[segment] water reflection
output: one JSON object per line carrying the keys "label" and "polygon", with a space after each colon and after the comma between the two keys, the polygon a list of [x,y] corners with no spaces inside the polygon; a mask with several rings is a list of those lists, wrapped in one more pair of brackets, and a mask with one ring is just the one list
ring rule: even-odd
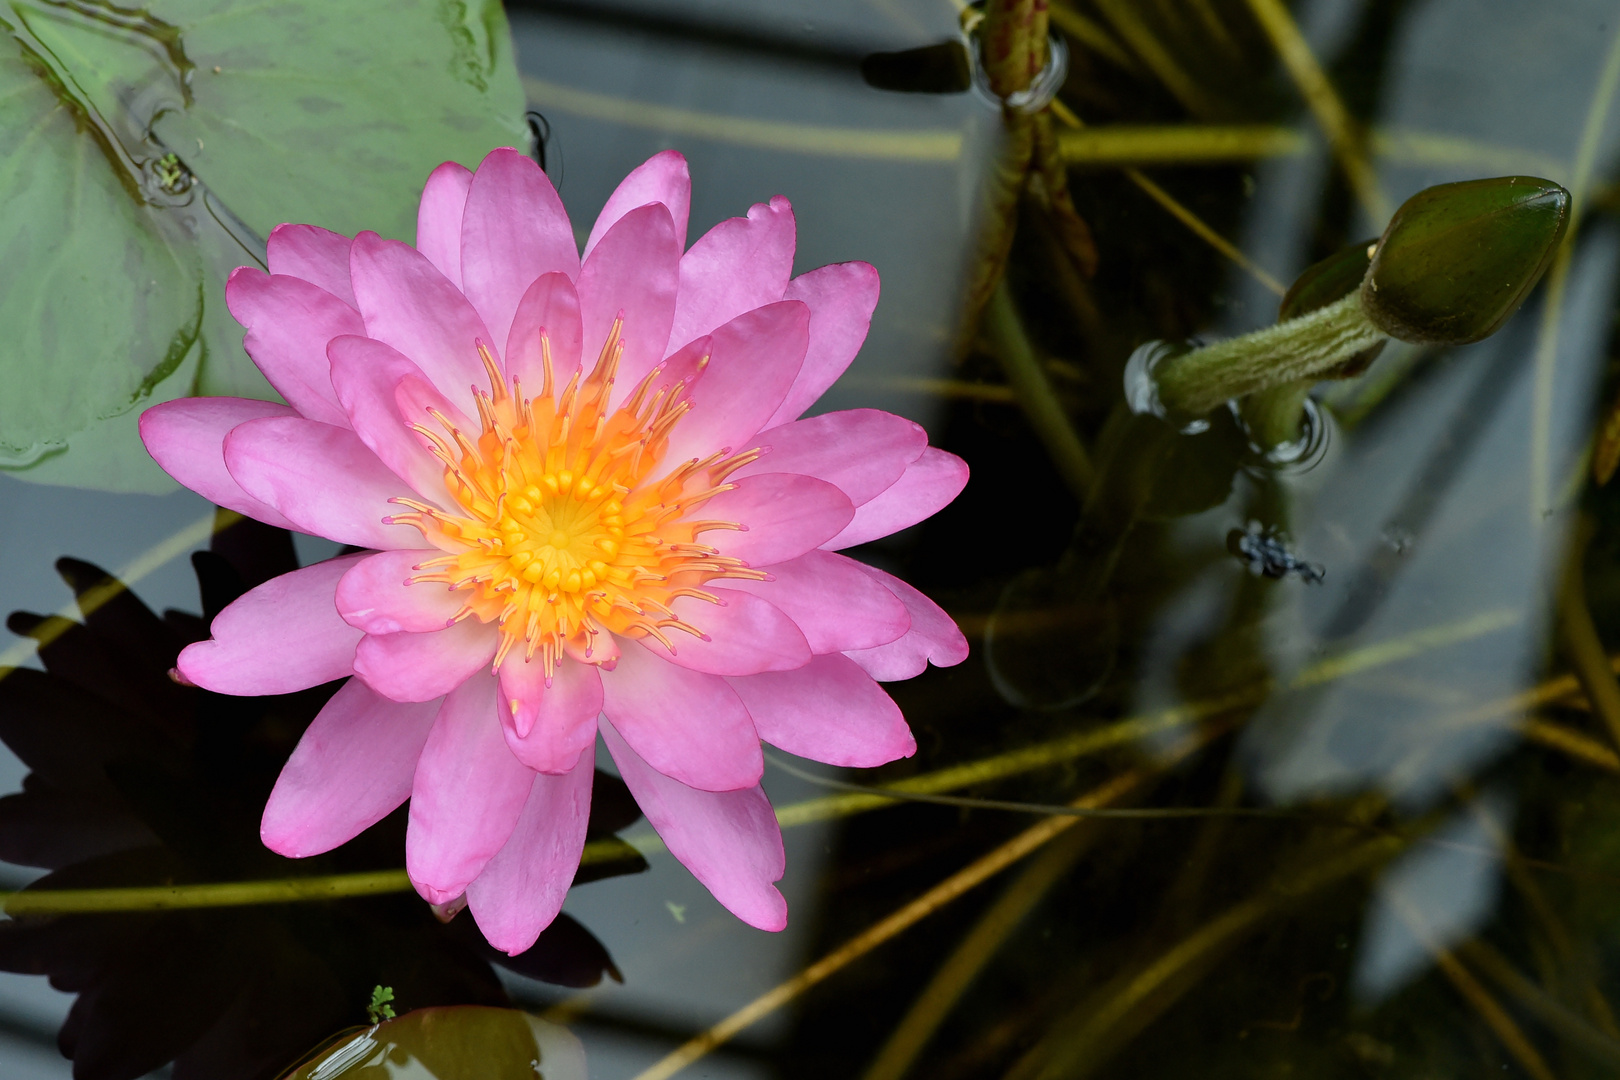
{"label": "water reflection", "polygon": [[[399,812],[328,856],[294,862],[267,851],[257,837],[263,803],[288,753],[334,687],[269,698],[228,698],[177,683],[168,676],[180,647],[202,638],[213,615],[248,587],[296,567],[289,534],[243,519],[217,533],[210,550],[194,555],[204,614],[168,610],[160,617],[92,564],[64,557],[57,567],[86,612],[82,622],[15,612],[7,625],[39,641],[44,670],[14,669],[0,683],[0,739],[31,768],[20,793],[0,799],[0,859],[48,870],[21,898],[52,890],[263,880],[395,868],[405,823]],[[619,973],[604,947],[578,922],[563,916],[525,954],[509,958],[488,947],[465,919],[443,924],[412,893],[399,892],[331,903],[50,915],[18,914],[0,926],[0,969],[49,976],[55,987],[78,995],[57,1039],[78,1080],[126,1080],[173,1061],[177,1077],[249,1078],[271,1075],[333,1030],[362,1019],[372,986],[389,985],[403,1006],[508,1004],[493,963],[532,979],[582,988]],[[598,776],[605,798],[595,799],[591,833],[604,838],[640,817],[617,778]],[[590,866],[581,880],[643,868],[640,857],[626,847],[621,858]]]}
{"label": "water reflection", "polygon": [[[554,126],[546,163],[572,203],[598,204],[622,172],[663,146],[680,146],[701,176],[695,230],[763,191],[795,192],[808,265],[857,256],[881,267],[886,289],[869,344],[828,407],[871,405],[915,416],[975,470],[964,498],[933,524],[861,557],[900,572],[961,617],[975,639],[968,663],[894,688],[921,744],[918,758],[867,780],[1024,802],[1066,802],[1124,780],[1115,803],[1214,813],[1200,818],[1083,821],[746,1028],[683,1075],[1048,1080],[1088,1075],[1609,1077],[1620,1065],[1612,949],[1620,924],[1620,758],[1548,625],[1576,506],[1595,523],[1584,588],[1599,643],[1620,641],[1620,493],[1586,487],[1580,459],[1614,346],[1613,114],[1588,148],[1590,210],[1556,311],[1539,295],[1496,339],[1452,352],[1392,345],[1360,379],[1318,389],[1333,435],[1307,469],[1268,468],[1225,412],[1196,434],[1126,423],[1120,391],[1124,361],[1141,342],[1244,332],[1274,320],[1276,281],[1383,225],[1349,183],[1248,0],[1169,4],[1066,0],[1051,8],[1071,47],[1071,189],[1099,244],[1095,278],[1068,271],[1035,212],[1021,215],[1008,280],[1050,394],[1099,473],[1131,464],[1084,500],[1073,493],[987,341],[952,342],[980,187],[999,144],[1000,118],[971,95],[890,94],[861,81],[859,59],[945,41],[957,17],[945,3],[706,0],[677,10],[643,0],[511,4],[530,101]],[[566,909],[603,936],[626,980],[576,992],[491,968],[408,896],[240,911],[55,917],[14,924],[0,941],[29,943],[28,962],[81,993],[75,1045],[129,1071],[192,1039],[198,1065],[268,1062],[271,1029],[303,1023],[304,1042],[278,1041],[288,1061],[343,1025],[360,1024],[373,985],[392,984],[402,1004],[510,1000],[567,1015],[589,1045],[597,1080],[629,1080],[674,1048],[914,902],[1035,822],[997,810],[911,805],[817,819],[802,806],[833,794],[771,770],[765,782],[788,818],[790,930],[775,938],[736,927],[667,857],[648,847],[649,871],[576,890]],[[1590,0],[1310,0],[1288,6],[1367,142],[1384,202],[1450,179],[1530,171],[1576,187],[1578,150],[1616,28],[1611,5]],[[68,755],[63,789],[30,781],[30,818],[0,840],[61,873],[135,874],[119,857],[156,846],[193,879],[281,874],[252,843],[258,803],[308,704],[282,703],[252,722],[226,719],[246,781],[224,789],[195,752],[141,751],[163,782],[87,781]],[[54,603],[38,572],[77,532],[113,565],[201,511],[189,503],[117,503],[123,549],[109,535],[104,502],[9,501],[6,605]],[[1230,531],[1285,537],[1288,552],[1326,570],[1321,586],[1253,573],[1226,548]],[[67,728],[92,748],[122,667],[76,686]],[[1236,268],[1128,171],[1137,169],[1261,271]],[[565,957],[571,982],[602,974],[610,961],[582,930]],[[332,867],[387,867],[397,839],[337,854]],[[185,830],[236,833],[215,864],[195,854]],[[175,826],[178,807],[236,808]],[[186,1036],[176,1016],[210,1020]]]}
{"label": "water reflection", "polygon": [[580,1041],[563,1027],[515,1010],[462,1006],[417,1010],[363,1030],[341,1033],[284,1076],[285,1080],[537,1080],[587,1080],[586,1056]]}

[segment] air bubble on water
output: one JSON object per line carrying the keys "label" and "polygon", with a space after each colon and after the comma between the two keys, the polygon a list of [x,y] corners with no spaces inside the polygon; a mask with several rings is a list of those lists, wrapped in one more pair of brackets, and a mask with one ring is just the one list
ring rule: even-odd
{"label": "air bubble on water", "polygon": [[[1311,470],[1325,458],[1331,441],[1329,416],[1311,397],[1304,401],[1300,438],[1266,449],[1250,439],[1250,450],[1258,459],[1258,464],[1273,472],[1302,473]],[[1241,428],[1248,433],[1236,400],[1229,404]]]}
{"label": "air bubble on water", "polygon": [[1410,530],[1401,525],[1389,525],[1381,532],[1381,541],[1397,555],[1404,555],[1409,553],[1415,544],[1416,538]]}
{"label": "air bubble on water", "polygon": [[1155,370],[1164,359],[1184,351],[1184,347],[1170,342],[1154,340],[1140,346],[1130,355],[1124,370],[1123,383],[1125,400],[1134,413],[1151,415],[1161,418],[1166,417],[1166,410],[1159,396]]}

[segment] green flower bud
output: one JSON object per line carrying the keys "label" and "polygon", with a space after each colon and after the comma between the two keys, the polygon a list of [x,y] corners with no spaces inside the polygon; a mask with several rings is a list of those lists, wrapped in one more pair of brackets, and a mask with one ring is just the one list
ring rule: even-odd
{"label": "green flower bud", "polygon": [[1382,235],[1361,288],[1361,306],[1367,316],[1380,330],[1408,342],[1462,344],[1480,340],[1495,332],[1518,307],[1546,269],[1568,225],[1570,193],[1550,180],[1522,176],[1475,180],[1432,187],[1418,193],[1401,206]]}
{"label": "green flower bud", "polygon": [[[1280,304],[1278,321],[1282,322],[1328,306],[1353,292],[1361,286],[1377,243],[1369,239],[1348,246],[1309,267],[1292,284]],[[1364,372],[1382,351],[1385,343],[1381,341],[1371,347],[1356,354],[1337,367],[1319,374],[1316,378],[1351,378]]]}

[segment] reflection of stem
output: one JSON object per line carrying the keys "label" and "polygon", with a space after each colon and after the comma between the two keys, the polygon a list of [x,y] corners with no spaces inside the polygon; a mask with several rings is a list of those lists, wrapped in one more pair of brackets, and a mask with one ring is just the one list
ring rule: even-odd
{"label": "reflection of stem", "polygon": [[1095,829],[1074,830],[1050,845],[1008,887],[952,953],[891,1034],[865,1074],[864,1080],[901,1080],[974,979],[1026,917],[1054,886],[1093,845],[1098,836]]}
{"label": "reflection of stem", "polygon": [[[743,1007],[636,1076],[633,1080],[665,1080],[724,1044],[746,1028],[997,873],[1015,863],[1076,824],[1077,818],[1051,818],[1029,829],[979,859],[793,977]],[[1187,739],[1154,770],[1132,770],[1118,776],[1073,802],[1076,807],[1105,805],[1125,795],[1153,773],[1168,767],[1201,747],[1217,732],[1211,731]]]}
{"label": "reflection of stem", "polygon": [[1123,170],[1127,178],[1217,251],[1254,277],[1262,286],[1280,297],[1286,293],[1286,288],[1274,277],[1246,257],[1242,252],[1136,168],[1128,166]]}
{"label": "reflection of stem", "polygon": [[683,136],[772,151],[842,158],[945,164],[960,160],[964,138],[959,130],[889,130],[835,127],[707,113],[663,104],[586,91],[525,75],[521,79],[527,97],[541,108],[616,125],[657,131],[662,137]]}
{"label": "reflection of stem", "polygon": [[1253,393],[1240,402],[1240,411],[1251,438],[1260,448],[1269,449],[1298,441],[1301,437],[1305,402],[1316,380],[1305,379]]}
{"label": "reflection of stem", "polygon": [[1095,0],[1096,6],[1111,24],[1116,32],[1142,60],[1170,93],[1194,115],[1210,117],[1216,110],[1195,80],[1182,69],[1153,31],[1139,17],[1140,6],[1136,0]]}
{"label": "reflection of stem", "polygon": [[1093,470],[1090,458],[1058,400],[1054,389],[1034,353],[1005,282],[1001,281],[994,291],[985,310],[984,330],[991,340],[1009,383],[1058,471],[1078,499],[1084,499],[1093,479]]}
{"label": "reflection of stem", "polygon": [[1620,685],[1610,665],[1587,604],[1584,588],[1583,560],[1593,529],[1591,521],[1583,516],[1576,526],[1576,533],[1568,553],[1563,585],[1559,598],[1559,625],[1570,660],[1590,703],[1607,728],[1616,746],[1620,748]]}
{"label": "reflection of stem", "polygon": [[[27,915],[145,911],[230,907],[297,902],[324,901],[409,891],[413,888],[403,869],[253,881],[136,887],[57,890],[41,889],[0,894],[0,906],[11,917]],[[624,857],[624,847],[617,840],[589,842],[582,853],[581,866],[615,861]]]}
{"label": "reflection of stem", "polygon": [[406,891],[412,887],[403,869],[261,881],[120,888],[27,891],[9,894],[4,903],[6,913],[14,917],[23,915],[210,908],[337,899]]}
{"label": "reflection of stem", "polygon": [[195,521],[147,550],[99,584],[87,590],[44,622],[28,640],[14,645],[0,654],[0,679],[26,662],[36,651],[49,645],[75,624],[74,616],[86,617],[156,569],[241,520],[243,516],[233,511],[218,509]]}
{"label": "reflection of stem", "polygon": [[1027,184],[1034,141],[1032,118],[1021,114],[1008,116],[1002,153],[986,181],[977,249],[968,286],[962,325],[963,340],[968,341],[981,313],[1000,280],[1011,248],[1014,234],[1015,210]]}
{"label": "reflection of stem", "polygon": [[1477,1012],[1520,1066],[1536,1080],[1555,1080],[1554,1075],[1541,1055],[1512,1018],[1449,950],[1441,946],[1432,936],[1421,912],[1397,889],[1390,889],[1383,895],[1413,935],[1430,953],[1437,966],[1458,992]]}
{"label": "reflection of stem", "polygon": [[1514,998],[1549,1029],[1594,1060],[1611,1068],[1620,1068],[1620,1040],[1594,1026],[1525,976],[1495,949],[1483,941],[1473,940],[1460,945],[1457,951],[1485,975]]}
{"label": "reflection of stem", "polygon": [[1612,99],[1620,85],[1620,29],[1617,29],[1588,109],[1570,183],[1571,203],[1566,234],[1548,273],[1535,356],[1535,376],[1531,426],[1530,513],[1532,522],[1539,525],[1546,513],[1550,511],[1552,411],[1560,321],[1571,261],[1581,220],[1587,208],[1596,156]]}
{"label": "reflection of stem", "polygon": [[[1333,681],[1477,638],[1517,623],[1511,612],[1491,612],[1357,649],[1308,667],[1284,687],[1268,681],[1212,697],[1124,719],[1081,733],[892,782],[886,786],[897,793],[936,794],[1007,779],[1184,728],[1257,703],[1278,690],[1297,690]],[[314,878],[124,889],[89,889],[0,893],[0,903],[8,913],[95,912],[225,906],[329,899],[372,892],[406,891],[410,887],[403,870]],[[810,799],[776,808],[777,821],[783,829],[850,816],[894,805],[893,797],[874,793],[851,793]],[[1569,728],[1532,718],[1521,729],[1527,738],[1612,772],[1620,772],[1620,756]],[[1564,674],[1522,693],[1485,705],[1463,716],[1464,722],[1479,723],[1570,697],[1580,689],[1574,677]],[[615,861],[623,852],[617,841],[593,841],[585,846],[580,865]],[[622,838],[641,854],[654,855],[664,847],[655,833],[637,833]],[[1611,663],[1620,671],[1620,656]]]}
{"label": "reflection of stem", "polygon": [[1376,224],[1387,220],[1390,209],[1364,152],[1363,140],[1355,123],[1281,0],[1248,0],[1248,5],[1277,50],[1283,62],[1331,144],[1342,168],[1364,211]]}
{"label": "reflection of stem", "polygon": [[1381,838],[1355,846],[1303,872],[1278,879],[1269,888],[1227,910],[1184,939],[1126,981],[1105,1000],[1087,1003],[1088,1008],[1049,1056],[1041,1053],[1048,1048],[1042,1045],[1009,1073],[1009,1078],[1047,1080],[1078,1078],[1090,1074],[1104,1062],[1103,1046],[1122,1035],[1126,1040],[1146,1027],[1192,985],[1186,978],[1276,913],[1303,900],[1309,894],[1379,866],[1401,850],[1405,842],[1396,838]]}
{"label": "reflection of stem", "polygon": [[1544,973],[1544,980],[1557,986],[1573,980],[1612,1048],[1620,1049],[1620,1028],[1616,1027],[1613,1012],[1597,983],[1590,954],[1579,949],[1540,885],[1531,872],[1531,866],[1510,835],[1483,800],[1468,799],[1470,810],[1485,832],[1489,841],[1503,856],[1508,879],[1519,892],[1528,908],[1536,916],[1562,970],[1564,978],[1558,978],[1560,972]]}
{"label": "reflection of stem", "polygon": [[[1561,751],[1606,771],[1620,774],[1620,755],[1598,740],[1567,727],[1542,719],[1532,717],[1525,721],[1523,732],[1526,738],[1543,746]],[[1620,668],[1620,657],[1613,662],[1614,667]]]}
{"label": "reflection of stem", "polygon": [[1087,17],[1061,4],[1054,4],[1049,8],[1048,17],[1068,36],[1123,70],[1134,73],[1140,71],[1140,66],[1130,54],[1102,27]]}
{"label": "reflection of stem", "polygon": [[[1257,703],[1281,688],[1269,680],[1230,692],[1123,719],[1082,732],[918,776],[898,780],[886,785],[896,791],[937,793],[1005,779],[1160,735]],[[1435,649],[1461,644],[1518,624],[1518,614],[1504,609],[1428,628],[1322,660],[1302,670],[1284,689],[1308,688],[1409,659]],[[850,815],[891,805],[893,800],[869,794],[850,794],[818,798],[778,808],[777,819],[785,828]],[[1578,688],[1573,678],[1565,675],[1532,692],[1540,704],[1568,696]],[[1523,707],[1522,694],[1489,707],[1485,720]],[[658,850],[655,836],[640,834],[625,838],[644,854]]]}
{"label": "reflection of stem", "polygon": [[[1126,166],[1123,171],[1128,179],[1196,235],[1225,257],[1249,273],[1266,288],[1281,297],[1287,290],[1273,277],[1246,257],[1240,250],[1138,169]],[[1074,130],[1084,129],[1084,125],[1078,116],[1060,100],[1054,100],[1050,108],[1052,113]],[[1059,152],[1062,144],[1060,135]]]}

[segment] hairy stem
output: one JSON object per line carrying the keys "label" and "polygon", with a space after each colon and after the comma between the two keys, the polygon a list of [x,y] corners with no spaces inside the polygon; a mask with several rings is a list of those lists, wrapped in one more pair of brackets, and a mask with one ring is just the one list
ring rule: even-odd
{"label": "hairy stem", "polygon": [[1364,315],[1357,291],[1339,301],[1286,322],[1166,359],[1155,373],[1162,404],[1173,413],[1202,415],[1230,399],[1316,377],[1388,337]]}

